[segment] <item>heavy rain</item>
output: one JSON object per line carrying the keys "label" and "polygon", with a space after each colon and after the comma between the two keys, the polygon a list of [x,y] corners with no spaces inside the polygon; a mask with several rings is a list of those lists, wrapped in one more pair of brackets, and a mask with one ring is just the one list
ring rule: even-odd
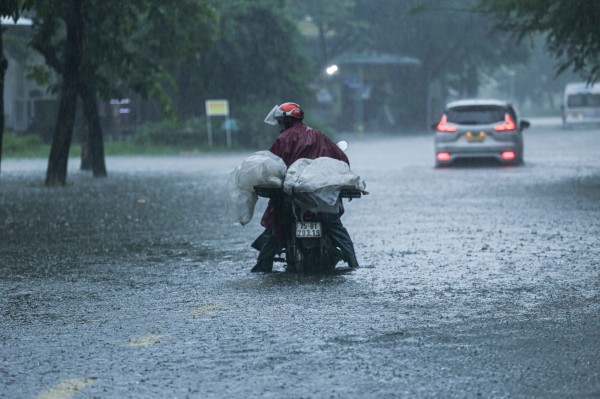
{"label": "heavy rain", "polygon": [[[282,0],[239,1],[185,0],[173,6],[154,1],[68,0],[1,5],[4,101],[0,184],[0,398],[214,398],[237,397],[344,398],[597,397],[600,393],[599,297],[600,283],[600,92],[596,89],[598,49],[593,43],[573,43],[560,22],[587,38],[599,38],[593,0],[577,3],[555,0],[537,10],[518,0],[507,15],[504,2],[492,0],[407,1],[345,0],[291,2]],[[259,253],[250,245],[264,230],[260,222],[269,201],[259,196],[250,222],[242,226],[231,214],[233,171],[254,153],[271,148],[280,130],[263,122],[274,105],[290,101],[301,104],[305,124],[321,131],[335,141],[346,140],[351,172],[365,181],[367,194],[344,202],[342,221],[353,241],[359,268],[341,259],[333,273],[290,273],[283,261],[274,262],[273,272],[251,272]],[[528,25],[529,17],[544,14],[551,28]]]}

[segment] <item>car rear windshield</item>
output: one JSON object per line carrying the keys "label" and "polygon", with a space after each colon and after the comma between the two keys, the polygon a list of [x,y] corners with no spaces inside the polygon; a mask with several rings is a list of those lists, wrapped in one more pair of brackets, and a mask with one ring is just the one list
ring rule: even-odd
{"label": "car rear windshield", "polygon": [[505,110],[503,106],[489,105],[473,105],[469,106],[459,106],[448,109],[446,112],[448,122],[459,124],[475,125],[476,124],[489,124],[503,121],[505,117]]}
{"label": "car rear windshield", "polygon": [[569,107],[600,107],[600,94],[583,93],[570,95],[569,94],[567,103]]}

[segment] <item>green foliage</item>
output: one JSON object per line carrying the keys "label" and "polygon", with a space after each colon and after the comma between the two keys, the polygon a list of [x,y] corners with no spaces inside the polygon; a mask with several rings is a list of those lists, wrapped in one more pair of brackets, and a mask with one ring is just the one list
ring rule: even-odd
{"label": "green foliage", "polygon": [[[207,149],[207,125],[205,117],[190,119],[184,122],[169,120],[145,124],[137,128],[130,143],[139,149],[154,147],[176,148],[188,150],[193,149]],[[240,129],[232,132],[233,147],[258,150],[268,148],[279,134],[278,128],[264,123],[264,118],[274,103],[261,102],[247,105],[235,109],[233,115]],[[224,118],[211,117],[214,144],[216,148],[226,148],[226,132],[222,126]],[[312,127],[320,130],[334,140],[337,133],[316,117],[312,116],[306,119],[306,123]]]}
{"label": "green foliage", "polygon": [[508,88],[512,88],[514,97],[522,104],[521,107],[523,112],[523,106],[529,99],[535,112],[544,108],[551,109],[554,115],[558,115],[560,108],[559,104],[560,100],[555,101],[555,95],[562,95],[564,88],[568,82],[581,80],[570,71],[566,71],[559,76],[556,76],[555,62],[552,55],[543,49],[544,36],[540,36],[536,37],[532,37],[532,46],[531,55],[527,63],[520,65],[513,66],[508,74],[504,71],[500,70],[495,78],[500,87]]}
{"label": "green foliage", "polygon": [[[202,117],[187,120],[182,122],[166,119],[159,122],[145,124],[138,127],[134,132],[130,140],[108,141],[105,145],[106,153],[111,155],[126,154],[176,154],[182,152],[197,151],[222,150],[226,149],[226,132],[221,126],[223,118],[212,118],[213,127],[214,149],[208,149],[206,119]],[[278,128],[264,123],[264,117],[272,107],[271,103],[257,103],[236,109],[235,118],[241,130],[232,133],[234,150],[241,148],[252,150],[266,149],[270,146],[279,134]],[[43,141],[40,136],[35,134],[19,135],[9,133],[5,134],[4,147],[4,153],[9,157],[47,157],[51,147]],[[323,132],[335,141],[337,136],[336,132],[315,116],[307,118],[306,123],[310,126]],[[80,148],[75,146],[70,152],[70,156],[77,156]]]}
{"label": "green foliage", "polygon": [[[207,121],[205,117],[197,117],[182,122],[171,120],[164,120],[159,122],[144,124],[136,129],[131,142],[138,147],[154,147],[159,146],[186,149],[207,149],[208,143]],[[262,102],[235,108],[232,114],[241,130],[231,132],[234,148],[261,149],[267,148],[278,135],[277,128],[264,123],[264,118],[274,104]],[[211,117],[214,147],[223,149],[226,145],[226,132],[222,125],[224,117]]]}
{"label": "green foliage", "polygon": [[44,156],[48,154],[49,150],[49,146],[43,143],[43,142],[39,135],[34,134],[22,135],[17,135],[12,133],[4,134],[3,147],[3,154],[9,157],[20,156]]}
{"label": "green foliage", "polygon": [[200,146],[201,141],[206,135],[206,122],[200,119],[192,120],[182,123],[168,119],[160,122],[145,124],[137,128],[132,139],[134,144],[142,147],[159,146],[190,148],[196,148]]}
{"label": "green foliage", "polygon": [[427,6],[424,4],[414,4],[409,7],[409,14],[414,15],[424,12],[427,12],[428,10]]}
{"label": "green foliage", "polygon": [[532,34],[541,33],[546,34],[546,47],[558,60],[557,70],[559,74],[568,69],[581,74],[591,81],[597,81],[600,77],[600,7],[597,0],[480,0],[480,9],[493,14],[498,18],[497,27],[515,34],[520,40]]}
{"label": "green foliage", "polygon": [[370,24],[373,37],[374,49],[380,52],[413,56],[421,60],[425,79],[430,80],[438,79],[460,93],[471,95],[476,94],[480,76],[484,72],[490,72],[501,65],[514,64],[525,60],[527,56],[526,49],[518,47],[508,34],[491,33],[492,18],[475,10],[477,0],[448,0],[441,2],[434,0],[424,0],[416,2],[412,0],[400,0],[391,2],[387,0],[357,0],[357,16],[365,20]]}
{"label": "green foliage", "polygon": [[16,20],[19,16],[20,4],[20,0],[3,0],[0,4],[0,17],[11,17]]}
{"label": "green foliage", "polygon": [[[262,116],[276,103],[291,100],[306,103],[310,95],[308,88],[309,77],[306,59],[300,53],[297,27],[285,12],[283,0],[232,1],[202,0],[184,0],[169,4],[158,0],[127,1],[115,0],[88,0],[84,5],[84,63],[81,69],[83,83],[104,99],[126,97],[133,91],[143,99],[151,98],[161,105],[162,113],[174,121],[178,115],[186,119],[203,115],[205,98],[228,98],[232,109],[238,110],[260,102],[270,104],[259,111]],[[33,46],[44,55],[47,65],[60,74],[63,68],[65,33],[63,17],[64,0],[49,2],[38,0],[35,4],[36,11]],[[38,66],[30,68],[30,75],[41,82],[48,80],[48,69]],[[169,141],[165,134],[159,141]],[[249,119],[247,125],[252,126],[255,122]]]}
{"label": "green foliage", "polygon": [[[211,39],[215,18],[214,10],[201,0],[182,0],[171,4],[156,0],[129,1],[115,0],[88,0],[84,6],[84,63],[81,69],[82,83],[87,85],[102,98],[123,97],[129,90],[137,93],[143,98],[153,98],[161,105],[166,115],[174,117],[169,91],[175,89],[175,81],[169,71],[169,67],[180,61],[196,57]],[[64,0],[50,2],[38,0],[35,4],[33,47],[43,54],[47,64],[59,74],[63,73],[65,31],[62,11]],[[33,72],[39,77],[44,77],[39,68]]]}
{"label": "green foliage", "polygon": [[269,147],[275,139],[279,133],[276,127],[264,123],[264,119],[269,111],[272,109],[275,103],[262,101],[262,102],[251,103],[241,107],[235,111],[235,116],[239,123],[241,130],[235,137],[240,146],[244,148],[257,149],[265,149]]}
{"label": "green foliage", "polygon": [[371,44],[368,32],[370,27],[366,22],[354,16],[357,0],[305,0],[301,1],[287,1],[286,4],[290,14],[297,20],[302,22],[307,27],[314,26],[314,33],[304,29],[311,41],[315,34],[318,50],[316,54],[311,54],[317,71],[321,70],[327,66],[331,58],[350,50],[355,51],[369,48]]}
{"label": "green foliage", "polygon": [[197,93],[202,93],[203,99],[218,98],[227,98],[234,109],[258,102],[269,102],[273,104],[292,100],[301,102],[309,97],[307,88],[309,77],[306,59],[300,53],[298,39],[299,34],[295,24],[290,20],[282,7],[275,7],[273,1],[266,0],[252,1],[233,0],[228,2],[212,1],[220,16],[218,34],[217,38],[210,47],[202,56],[198,64],[197,75],[199,77]]}

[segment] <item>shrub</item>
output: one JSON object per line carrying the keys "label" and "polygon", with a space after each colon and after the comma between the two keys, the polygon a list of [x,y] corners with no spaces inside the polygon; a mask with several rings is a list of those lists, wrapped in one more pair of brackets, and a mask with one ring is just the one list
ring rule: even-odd
{"label": "shrub", "polygon": [[135,132],[133,138],[133,143],[142,146],[161,146],[190,147],[199,146],[201,133],[198,129],[198,123],[190,122],[182,123],[170,120],[165,120],[158,122],[145,124],[138,127]]}
{"label": "shrub", "polygon": [[45,152],[48,146],[44,144],[41,138],[39,135],[33,134],[19,135],[12,133],[6,133],[3,138],[3,151],[6,156],[25,155],[36,155],[40,153]]}
{"label": "shrub", "polygon": [[235,110],[235,114],[240,126],[240,130],[235,137],[236,141],[241,147],[251,149],[261,149],[268,148],[277,136],[278,132],[276,127],[265,124],[263,120],[275,104],[256,103],[240,107]]}
{"label": "shrub", "polygon": [[135,130],[133,137],[133,141],[135,144],[148,146],[153,144],[158,141],[164,141],[167,136],[177,128],[175,122],[168,120],[164,120],[159,122],[151,122],[138,126]]}
{"label": "shrub", "polygon": [[[136,130],[133,136],[132,144],[145,147],[154,146],[160,146],[186,148],[204,148],[208,146],[206,117],[200,117],[181,122],[169,120],[141,125]],[[264,124],[264,118],[275,104],[263,101],[241,106],[234,106],[230,117],[236,120],[238,129],[231,132],[233,147],[255,150],[265,149],[269,147],[277,137],[279,133],[277,127]],[[224,118],[219,116],[211,118],[213,137],[213,144],[215,148],[226,148],[226,133],[223,127]],[[323,132],[335,142],[336,132],[317,116],[309,114],[305,121],[308,125]]]}

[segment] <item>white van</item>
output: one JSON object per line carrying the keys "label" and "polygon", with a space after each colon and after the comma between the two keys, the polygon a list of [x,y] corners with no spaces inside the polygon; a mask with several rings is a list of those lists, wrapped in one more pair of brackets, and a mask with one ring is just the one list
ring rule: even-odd
{"label": "white van", "polygon": [[600,123],[600,84],[593,84],[589,85],[583,81],[578,83],[571,83],[566,85],[565,90],[562,107],[562,114],[563,126],[567,127],[572,125],[590,123]]}

